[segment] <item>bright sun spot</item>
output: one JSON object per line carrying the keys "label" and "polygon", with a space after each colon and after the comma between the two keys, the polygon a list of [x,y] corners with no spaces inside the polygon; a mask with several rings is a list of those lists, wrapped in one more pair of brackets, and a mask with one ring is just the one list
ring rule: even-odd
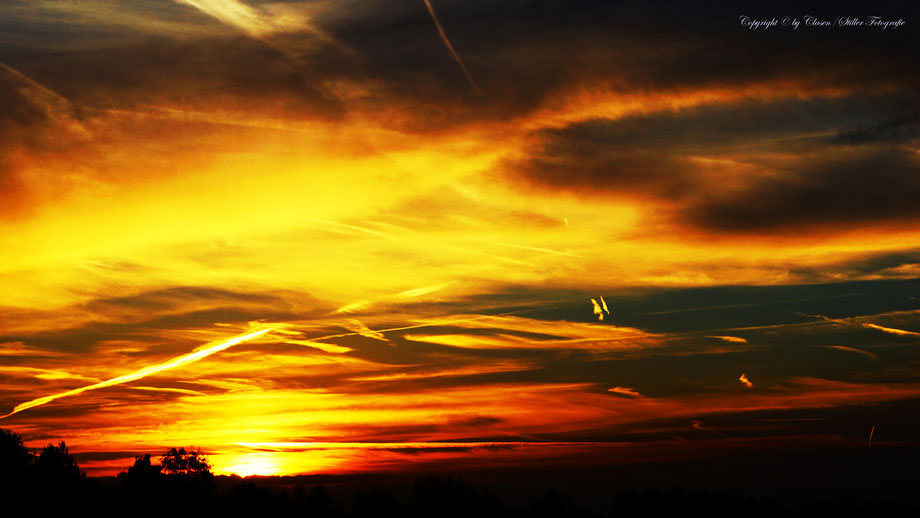
{"label": "bright sun spot", "polygon": [[233,454],[228,454],[224,462],[224,467],[218,470],[222,474],[234,474],[244,477],[255,475],[261,475],[265,476],[274,475],[281,473],[281,463],[276,452],[253,452],[255,453]]}

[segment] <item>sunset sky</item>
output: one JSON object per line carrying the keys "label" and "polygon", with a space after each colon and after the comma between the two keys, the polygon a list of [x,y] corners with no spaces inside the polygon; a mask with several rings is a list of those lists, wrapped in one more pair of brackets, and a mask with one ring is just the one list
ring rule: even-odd
{"label": "sunset sky", "polygon": [[[865,8],[771,2],[747,9],[650,2],[398,0],[277,1],[243,0],[8,0],[0,5],[0,410],[0,427],[18,432],[32,448],[63,438],[91,475],[122,471],[141,453],[194,444],[209,453],[217,473],[272,474],[364,472],[442,463],[605,462],[780,444],[865,445],[874,426],[873,445],[917,440],[904,414],[920,409],[920,57],[916,50],[920,15],[910,1]],[[758,19],[853,16],[906,21],[902,27],[744,27],[741,15]]]}

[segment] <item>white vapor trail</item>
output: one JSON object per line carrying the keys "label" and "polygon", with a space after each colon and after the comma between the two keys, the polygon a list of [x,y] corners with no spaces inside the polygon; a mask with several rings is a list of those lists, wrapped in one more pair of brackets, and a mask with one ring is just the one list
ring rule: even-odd
{"label": "white vapor trail", "polygon": [[224,350],[240,343],[254,339],[272,330],[270,328],[235,337],[215,345],[175,358],[164,363],[143,368],[133,373],[106,380],[98,383],[43,397],[17,405],[11,412],[0,417],[1,420],[27,409],[42,405],[60,398],[79,394],[87,391],[99,389],[140,379],[154,374],[200,360],[217,352]]}

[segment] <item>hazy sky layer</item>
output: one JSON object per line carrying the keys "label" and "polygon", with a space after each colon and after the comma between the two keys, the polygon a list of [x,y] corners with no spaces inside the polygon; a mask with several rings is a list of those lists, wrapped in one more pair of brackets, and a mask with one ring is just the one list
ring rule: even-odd
{"label": "hazy sky layer", "polygon": [[[192,444],[212,452],[217,471],[262,474],[387,469],[430,461],[513,463],[532,458],[613,459],[696,440],[700,452],[761,442],[863,444],[875,425],[875,441],[908,441],[918,431],[898,418],[920,398],[920,71],[916,9],[907,1],[864,7],[774,2],[744,9],[641,2],[277,1],[210,0],[22,1],[0,5],[0,415],[0,426],[21,433],[32,447],[63,438],[94,472],[123,469],[136,453]],[[807,15],[834,22],[841,16],[906,21],[902,27],[805,25]],[[795,16],[802,26],[750,30],[738,20],[743,14],[762,20]],[[261,331],[238,344],[226,340]]]}

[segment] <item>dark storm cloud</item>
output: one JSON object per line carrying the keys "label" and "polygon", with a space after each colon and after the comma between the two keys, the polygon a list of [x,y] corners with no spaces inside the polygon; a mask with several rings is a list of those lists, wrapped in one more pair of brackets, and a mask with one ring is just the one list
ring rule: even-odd
{"label": "dark storm cloud", "polygon": [[[517,91],[506,92],[512,99],[539,98],[543,89],[578,79],[603,77],[618,85],[672,89],[687,85],[736,84],[779,77],[871,84],[881,74],[886,80],[905,73],[916,79],[917,73],[908,65],[917,58],[898,44],[910,41],[912,30],[883,33],[827,31],[770,31],[750,32],[740,27],[739,14],[796,13],[803,7],[794,3],[773,3],[748,13],[741,13],[736,6],[694,5],[678,2],[657,3],[576,1],[572,2],[492,2],[484,5],[444,0],[435,4],[454,44],[478,80],[495,86],[504,85],[503,79],[516,78]],[[437,36],[425,12],[417,2],[373,2],[362,10],[363,16],[348,15],[326,21],[333,34],[348,47],[380,59],[394,77],[397,72],[426,71],[437,65],[442,74],[463,81],[459,70],[451,70],[450,58],[436,45]],[[419,48],[436,50],[429,59],[414,63],[405,58],[421,54]],[[814,14],[842,9],[844,5],[828,3],[825,10],[816,5]],[[892,15],[909,16],[908,5],[892,7]],[[862,65],[871,66],[874,74],[859,73]],[[515,95],[527,90],[531,93],[522,97]]]}
{"label": "dark storm cloud", "polygon": [[48,123],[47,114],[42,111],[40,107],[31,102],[21,93],[15,77],[7,71],[0,68],[0,129],[8,141],[12,129],[17,127],[21,128]]}
{"label": "dark storm cloud", "polygon": [[[32,147],[42,147],[47,136],[47,130],[54,125],[53,112],[56,107],[48,106],[46,98],[50,96],[32,84],[16,70],[5,65],[0,60],[0,150],[5,156],[10,150],[19,146]],[[0,175],[10,168],[9,164],[3,164],[7,161],[4,156],[0,166]]]}
{"label": "dark storm cloud", "polygon": [[841,130],[835,138],[836,142],[853,145],[857,144],[879,142],[906,142],[920,138],[920,109],[915,105],[904,111],[885,120],[874,123],[866,123],[860,124],[853,128]]}
{"label": "dark storm cloud", "polygon": [[877,223],[895,220],[910,221],[920,216],[920,206],[916,202],[920,194],[920,165],[914,152],[902,149],[881,149],[855,158],[842,158],[830,156],[816,163],[810,163],[781,176],[754,181],[745,191],[728,196],[719,193],[687,210],[685,216],[696,225],[713,230],[739,232],[787,230],[807,226]]}
{"label": "dark storm cloud", "polygon": [[[192,43],[177,41],[146,43],[47,55],[40,60],[29,57],[19,57],[20,67],[32,76],[57,88],[64,95],[87,108],[141,108],[145,105],[167,104],[190,108],[235,103],[239,109],[295,117],[336,117],[342,113],[341,101],[329,92],[323,90],[322,81],[328,78],[316,67],[323,64],[294,62],[277,49],[259,40],[234,35],[220,38],[210,38]],[[340,50],[330,46],[321,59],[334,62],[339,56]],[[313,37],[304,34],[305,41]]]}
{"label": "dark storm cloud", "polygon": [[825,282],[838,280],[843,276],[854,279],[878,277],[887,278],[905,278],[913,276],[911,270],[915,266],[920,264],[920,249],[906,249],[901,251],[864,254],[858,258],[840,261],[835,264],[820,268],[810,267],[794,268],[789,272],[810,282]]}
{"label": "dark storm cloud", "polygon": [[[920,214],[914,201],[920,193],[917,153],[898,145],[910,139],[917,123],[911,113],[877,124],[866,130],[844,130],[862,121],[876,119],[906,102],[911,94],[901,92],[882,95],[767,101],[746,100],[621,118],[591,120],[535,132],[528,158],[507,164],[508,175],[538,187],[573,190],[586,194],[654,197],[680,210],[672,217],[707,230],[738,232],[787,232],[805,225],[842,225],[893,220],[909,220]],[[841,143],[865,145],[843,147]]]}
{"label": "dark storm cloud", "polygon": [[84,139],[86,132],[77,119],[72,104],[65,98],[0,60],[0,207],[0,220],[13,219],[22,215],[29,208],[29,186],[21,177],[23,155],[45,153],[67,147]]}
{"label": "dark storm cloud", "polygon": [[[107,106],[165,102],[182,103],[222,100],[245,107],[275,108],[289,116],[339,117],[345,110],[400,110],[409,116],[393,122],[430,130],[478,119],[501,120],[528,113],[551,92],[588,83],[623,92],[753,84],[773,79],[853,89],[916,83],[918,77],[917,56],[908,49],[915,33],[911,25],[890,31],[747,31],[740,27],[737,8],[672,4],[510,1],[481,4],[451,1],[434,3],[455,48],[484,92],[474,96],[457,65],[443,46],[422,1],[397,2],[362,2],[359,8],[348,5],[317,10],[314,21],[326,38],[308,28],[254,38],[232,30],[191,7],[166,1],[163,13],[146,2],[117,3],[103,2],[87,16],[40,16],[19,2],[16,14],[34,36],[37,23],[64,52],[48,52],[36,41],[0,44],[0,55],[86,104]],[[89,46],[80,42],[100,25],[116,35],[108,45],[103,40]],[[802,6],[791,3],[756,10],[799,12]],[[909,17],[905,6],[893,6],[891,15]],[[139,26],[134,34],[124,28],[126,18]]]}
{"label": "dark storm cloud", "polygon": [[881,273],[885,271],[907,265],[920,263],[920,249],[912,249],[894,253],[890,253],[874,254],[859,260],[844,265],[844,268],[866,273]]}
{"label": "dark storm cloud", "polygon": [[[512,172],[534,183],[586,192],[645,193],[678,202],[712,188],[703,176],[703,168],[694,158],[724,158],[743,161],[754,159],[757,152],[770,152],[781,146],[784,151],[802,151],[812,144],[812,134],[832,131],[849,121],[872,113],[871,101],[883,102],[877,98],[871,99],[843,99],[785,100],[770,102],[749,100],[725,104],[708,105],[690,109],[624,117],[616,120],[598,119],[575,123],[562,128],[539,130],[535,136],[536,143],[528,159],[511,167]],[[736,157],[740,153],[748,153],[743,158]]]}

